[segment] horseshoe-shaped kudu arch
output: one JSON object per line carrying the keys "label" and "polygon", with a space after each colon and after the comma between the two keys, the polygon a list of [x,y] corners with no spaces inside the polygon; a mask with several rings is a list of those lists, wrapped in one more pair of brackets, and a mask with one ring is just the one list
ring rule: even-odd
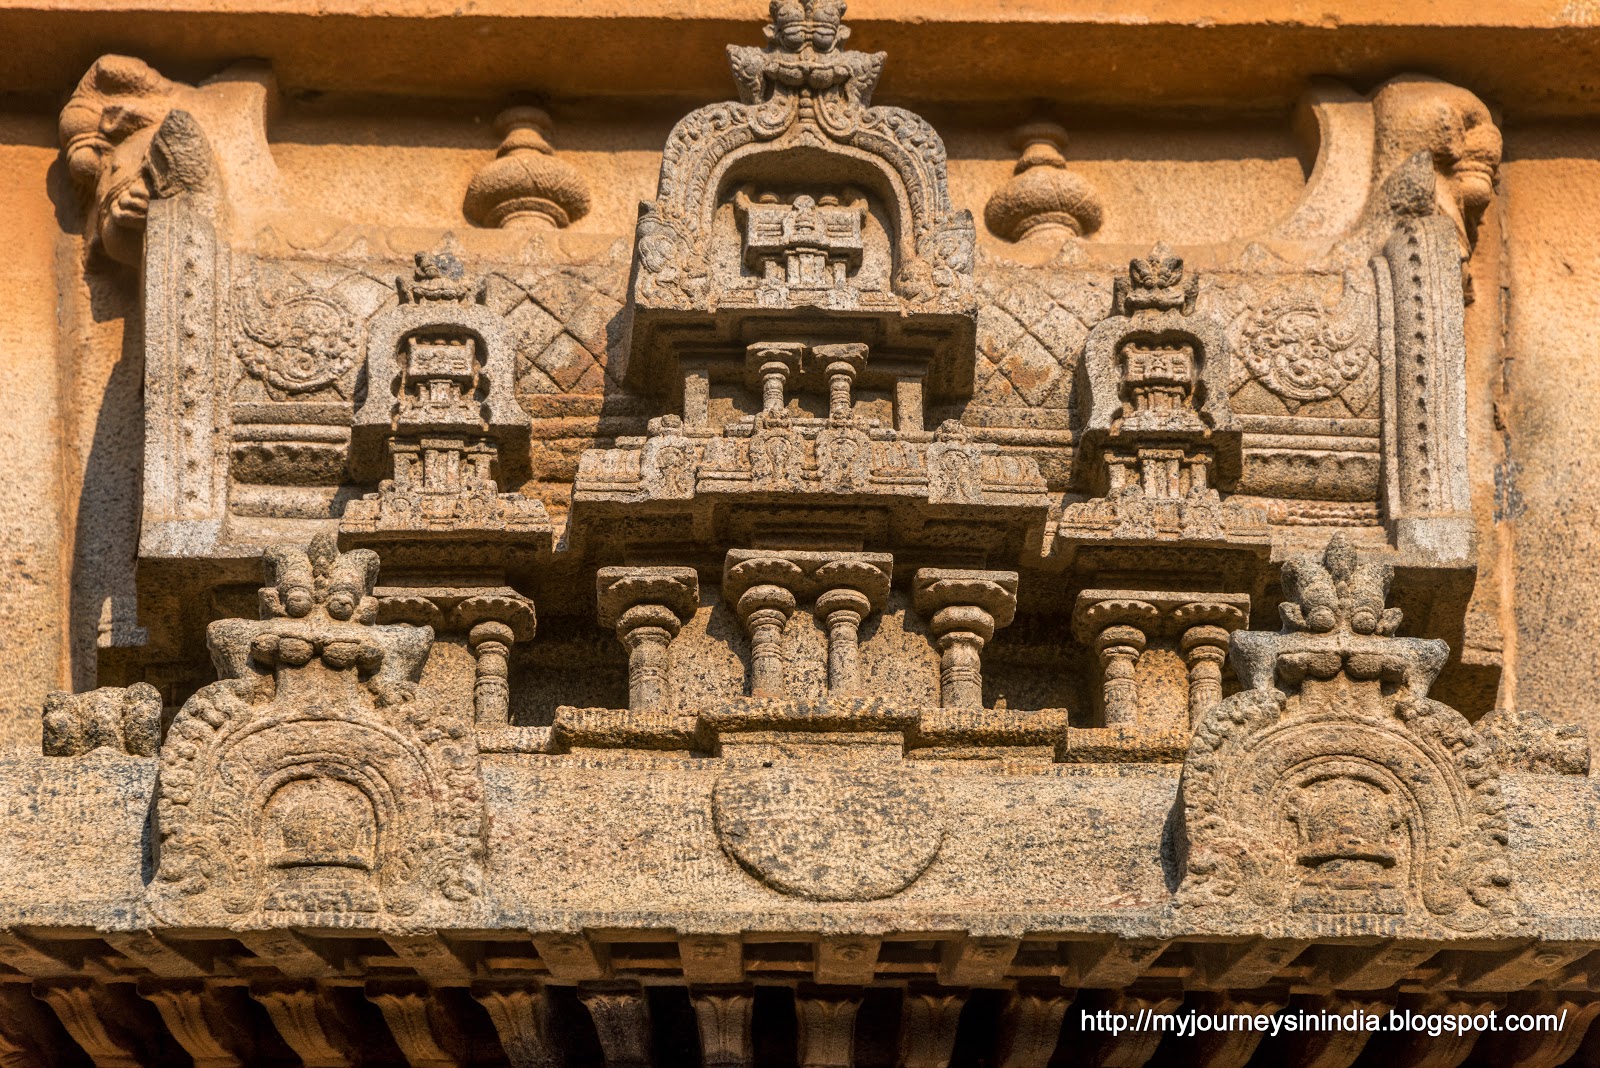
{"label": "horseshoe-shaped kudu arch", "polygon": [[[1590,777],[1589,731],[1600,724],[1600,362],[1593,320],[1600,283],[1600,24],[1576,11],[1483,10],[1454,0],[1392,11],[1146,0],[1113,14],[1071,4],[861,2],[772,0],[763,34],[755,3],[252,5],[0,2],[0,181],[8,309],[0,319],[0,809],[0,1068],[557,1068],[939,1068],[1600,1066],[1600,795]],[[1389,1016],[1555,1019],[1549,1027],[1394,1030]],[[1194,1025],[1194,1020],[1354,1020],[1304,1029]]]}

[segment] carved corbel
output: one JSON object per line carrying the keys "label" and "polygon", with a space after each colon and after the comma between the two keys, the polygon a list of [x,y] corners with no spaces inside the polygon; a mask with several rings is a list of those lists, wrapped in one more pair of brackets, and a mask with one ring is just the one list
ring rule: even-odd
{"label": "carved corbel", "polygon": [[554,230],[565,228],[589,213],[591,199],[587,181],[578,169],[554,154],[548,140],[552,124],[549,114],[537,107],[519,106],[501,111],[494,121],[495,132],[503,138],[495,159],[478,170],[470,181],[463,206],[466,216],[479,226]]}
{"label": "carved corbel", "polygon": [[629,708],[636,712],[659,711],[665,707],[669,698],[670,644],[684,624],[692,617],[699,604],[698,574],[690,567],[607,567],[597,573],[597,593],[600,626],[614,631],[629,653]]}
{"label": "carved corbel", "polygon": [[1008,626],[1014,617],[1018,577],[1015,572],[1003,572],[920,568],[914,578],[914,607],[927,620],[941,653],[940,676],[940,703],[942,707],[981,708],[983,699],[981,663],[981,651],[997,629]]}
{"label": "carved corbel", "polygon": [[754,999],[747,990],[705,991],[694,990],[691,994],[706,1068],[750,1068],[755,1059],[751,1028]]}
{"label": "carved corbel", "polygon": [[405,1056],[407,1064],[419,1068],[452,1068],[463,1062],[463,1037],[449,1012],[424,981],[368,981],[365,988],[365,997],[378,1007],[396,1044]]}
{"label": "carved corbel", "polygon": [[267,982],[252,985],[250,995],[263,1006],[279,1035],[304,1064],[337,1068],[360,1063],[360,1055],[350,1037],[358,1032],[323,988],[309,984]]}
{"label": "carved corbel", "polygon": [[471,996],[483,1006],[489,1016],[511,1068],[545,1068],[564,1062],[564,1056],[553,1033],[549,998],[542,985],[535,983],[478,983],[471,988]]}
{"label": "carved corbel", "polygon": [[960,1017],[967,1000],[966,992],[934,988],[927,990],[906,989],[902,998],[898,1064],[905,1068],[946,1068],[954,1051]]}
{"label": "carved corbel", "polygon": [[606,1068],[651,1068],[655,1064],[651,1048],[651,1024],[648,1001],[642,988],[636,983],[596,987],[579,987],[579,998],[588,1010],[604,1055]]}
{"label": "carved corbel", "polygon": [[801,1068],[850,1068],[854,1064],[853,1043],[856,1018],[861,1002],[860,997],[829,992],[803,990],[796,993],[795,1004],[798,1027],[797,1042],[798,1061]]}

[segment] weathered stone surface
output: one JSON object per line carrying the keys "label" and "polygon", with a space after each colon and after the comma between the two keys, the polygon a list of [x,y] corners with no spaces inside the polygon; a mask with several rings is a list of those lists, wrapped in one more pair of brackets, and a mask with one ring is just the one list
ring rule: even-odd
{"label": "weathered stone surface", "polygon": [[[160,0],[140,11],[0,10],[20,47],[0,101],[0,201],[16,224],[4,266],[8,478],[0,487],[0,740],[0,1063],[243,1065],[886,1064],[1590,1063],[1600,940],[1600,798],[1589,775],[1588,424],[1587,120],[1559,130],[1529,124],[1540,110],[1585,107],[1582,14],[1375,13],[1345,4],[1314,28],[1298,14],[1171,1],[1114,24],[1057,8],[877,5],[852,31],[837,0],[779,0],[761,39],[718,2],[666,17],[625,4],[486,7],[446,20],[425,0],[378,12],[210,9],[175,38]],[[1279,1037],[1096,1031],[1080,1013],[1379,1011],[1567,1013],[1558,1032],[1426,1040],[1359,1028]],[[1567,72],[1511,70],[1562,38]],[[33,100],[64,100],[55,151]],[[332,62],[354,25],[376,31]]]}

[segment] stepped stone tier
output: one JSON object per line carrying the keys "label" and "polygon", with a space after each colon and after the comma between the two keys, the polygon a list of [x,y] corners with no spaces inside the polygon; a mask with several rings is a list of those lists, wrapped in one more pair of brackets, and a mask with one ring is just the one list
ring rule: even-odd
{"label": "stepped stone tier", "polygon": [[[0,280],[0,384],[0,1066],[416,1068],[1271,1066],[1600,1065],[1600,804],[1589,749],[1600,720],[1600,224],[1600,23],[1590,5],[1395,5],[1149,0],[1114,16],[1079,3],[858,0],[772,0],[764,32],[756,0],[347,4],[0,2]],[[1453,1033],[1098,1030],[1095,1013],[1388,1013],[1555,1013],[1558,1029]]]}

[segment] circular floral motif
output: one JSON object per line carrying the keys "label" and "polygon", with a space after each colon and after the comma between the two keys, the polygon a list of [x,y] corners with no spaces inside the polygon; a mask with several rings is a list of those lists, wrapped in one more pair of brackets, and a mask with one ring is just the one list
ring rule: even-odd
{"label": "circular floral motif", "polygon": [[1300,403],[1333,398],[1362,376],[1373,360],[1369,347],[1356,344],[1356,330],[1341,331],[1317,303],[1303,297],[1271,302],[1249,314],[1240,332],[1238,351],[1242,368],[1272,393]]}
{"label": "circular floral motif", "polygon": [[236,343],[247,373],[263,382],[275,399],[338,386],[357,359],[356,326],[352,315],[331,297],[303,285],[293,284],[284,286],[242,287],[239,332]]}

